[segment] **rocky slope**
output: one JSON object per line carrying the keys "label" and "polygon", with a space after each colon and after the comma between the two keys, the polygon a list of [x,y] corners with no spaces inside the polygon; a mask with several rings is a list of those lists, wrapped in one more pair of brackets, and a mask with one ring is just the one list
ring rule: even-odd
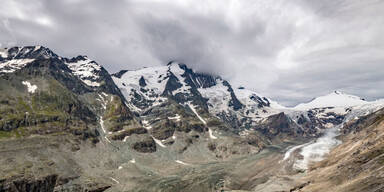
{"label": "rocky slope", "polygon": [[[85,56],[70,58],[60,57],[47,48],[38,46],[8,48],[0,50],[0,175],[0,191],[187,191],[211,191],[230,190],[271,191],[281,184],[283,191],[302,183],[303,176],[297,173],[308,172],[311,163],[323,160],[326,153],[322,153],[318,159],[309,158],[320,145],[336,141],[336,129],[346,124],[349,128],[342,129],[344,134],[363,130],[367,116],[384,107],[384,101],[371,102],[364,101],[357,97],[338,92],[317,98],[310,102],[293,108],[286,108],[271,100],[243,87],[235,88],[227,81],[217,76],[195,72],[184,64],[172,62],[165,66],[146,68],[134,71],[124,70],[111,75],[100,65]],[[340,143],[336,142],[326,152]],[[306,166],[296,166],[303,162]],[[288,149],[291,145],[299,145]]]}
{"label": "rocky slope", "polygon": [[384,110],[382,109],[374,113],[349,122],[341,129],[342,134],[339,138],[343,143],[332,150],[325,160],[311,166],[309,174],[303,180],[307,184],[294,191],[323,191],[325,187],[329,191],[384,191],[384,173],[383,169],[384,165],[384,142],[383,138],[384,124]]}
{"label": "rocky slope", "polygon": [[[19,166],[15,169],[8,169],[2,170],[2,175],[7,183],[10,178],[22,175],[30,177],[29,173],[34,173],[35,165],[45,170],[50,170],[41,174],[58,175],[58,180],[69,180],[62,174],[57,170],[66,168],[74,171],[78,168],[69,162],[63,163],[53,160],[49,156],[58,153],[68,154],[66,158],[71,161],[72,152],[78,151],[84,145],[96,145],[102,140],[110,141],[108,133],[139,126],[138,122],[130,111],[124,104],[124,99],[109,75],[100,65],[82,56],[71,59],[61,58],[46,48],[37,46],[35,47],[16,47],[3,50],[0,59],[0,92],[0,136],[2,144],[2,160],[15,163],[2,163],[8,167]],[[92,66],[92,75],[80,67],[84,65]],[[42,149],[52,149],[51,154],[40,154]],[[18,146],[12,141],[25,142],[25,146]],[[38,159],[39,158],[47,159],[47,163]],[[36,175],[32,174],[34,178],[40,174],[39,170]],[[51,169],[44,167],[52,165]],[[63,137],[69,140],[62,141]],[[74,178],[80,177],[75,174]]]}

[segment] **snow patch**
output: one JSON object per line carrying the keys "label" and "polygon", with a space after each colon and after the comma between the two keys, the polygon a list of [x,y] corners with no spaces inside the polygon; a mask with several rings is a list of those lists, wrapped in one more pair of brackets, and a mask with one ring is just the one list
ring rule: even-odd
{"label": "snow patch", "polygon": [[152,127],[147,120],[143,120],[143,127],[148,130],[152,129]]}
{"label": "snow patch", "polygon": [[209,135],[211,139],[217,139],[217,137],[213,135],[213,131],[210,129],[208,129]]}
{"label": "snow patch", "polygon": [[135,159],[130,160],[129,162],[134,164],[135,163],[136,163]]}
{"label": "snow patch", "polygon": [[178,114],[176,114],[175,117],[168,117],[169,120],[176,120],[174,121],[179,122],[181,118],[182,117]]}
{"label": "snow patch", "polygon": [[[136,94],[139,94],[143,100],[148,101],[147,103],[151,104],[150,107],[153,106],[158,105],[166,101],[167,99],[161,96],[165,88],[167,80],[168,66],[161,66],[159,67],[144,68],[139,70],[133,71],[128,71],[121,76],[121,79],[114,76],[112,78],[115,83],[119,88],[126,99],[129,102],[136,99]],[[134,111],[138,111],[139,112],[144,109],[127,102],[127,106]],[[144,88],[140,86],[139,81],[143,77],[147,85]],[[140,90],[144,89],[147,91],[143,92]]]}
{"label": "snow patch", "polygon": [[191,87],[185,83],[185,78],[182,76],[185,72],[180,66],[178,63],[175,62],[170,65],[169,66],[169,71],[176,76],[176,77],[182,85],[183,86],[177,89],[172,92],[172,95],[176,95],[178,93],[190,93],[190,89]]}
{"label": "snow patch", "polygon": [[191,165],[189,164],[179,160],[175,160],[175,162],[183,165]]}
{"label": "snow patch", "polygon": [[97,87],[101,85],[98,81],[100,77],[98,74],[102,67],[95,62],[85,57],[85,59],[76,61],[77,62],[66,62],[66,64],[71,71],[76,76],[87,85],[93,87]]}
{"label": "snow patch", "polygon": [[32,85],[30,82],[26,81],[22,81],[22,84],[26,86],[27,86],[28,92],[30,93],[34,93],[36,91],[37,87],[36,85]]}
{"label": "snow patch", "polygon": [[[245,89],[234,89],[234,92],[239,101],[245,106],[244,108],[240,110],[241,114],[248,117],[255,118],[265,118],[271,115],[279,113],[284,109],[286,109],[285,107],[281,105],[276,102],[269,99],[253,91]],[[260,107],[260,102],[262,102],[269,103],[269,107],[267,106]]]}
{"label": "snow patch", "polygon": [[123,142],[126,142],[129,137],[130,136],[125,136],[123,140]]}
{"label": "snow patch", "polygon": [[35,60],[33,59],[14,59],[10,60],[0,63],[0,73],[12,73],[24,67],[29,63],[33,62]]}
{"label": "snow patch", "polygon": [[208,99],[209,107],[209,111],[214,114],[217,114],[223,112],[228,112],[229,110],[229,102],[231,99],[231,95],[229,91],[228,92],[228,87],[223,84],[223,80],[219,79],[216,80],[216,85],[211,87],[205,88],[199,88],[198,90],[203,97],[207,99]]}
{"label": "snow patch", "polygon": [[157,139],[152,136],[152,137],[157,144],[161,147],[166,148],[166,146],[162,143],[163,142]]}
{"label": "snow patch", "polygon": [[118,184],[120,184],[120,182],[112,177],[109,178]]}
{"label": "snow patch", "polygon": [[83,81],[83,82],[89,86],[96,87],[100,86],[100,83],[86,79],[81,81]]}

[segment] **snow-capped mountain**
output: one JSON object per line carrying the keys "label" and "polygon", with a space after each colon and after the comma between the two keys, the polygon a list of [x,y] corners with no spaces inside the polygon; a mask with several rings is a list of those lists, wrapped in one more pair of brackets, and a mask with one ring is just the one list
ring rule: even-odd
{"label": "snow-capped mountain", "polygon": [[[150,67],[134,71],[124,70],[111,76],[102,66],[85,56],[80,56],[69,59],[60,57],[47,48],[40,46],[29,46],[25,47],[17,47],[0,50],[0,75],[16,72],[34,63],[40,63],[40,60],[49,59],[64,64],[60,70],[65,71],[79,79],[85,87],[78,89],[82,91],[88,90],[102,90],[119,95],[127,107],[138,115],[149,114],[157,107],[165,108],[175,104],[180,105],[194,116],[192,108],[207,119],[216,117],[239,132],[257,127],[264,123],[274,115],[282,113],[294,121],[293,122],[314,134],[320,133],[322,129],[340,124],[352,110],[364,105],[369,106],[377,106],[358,97],[336,91],[324,96],[318,97],[307,103],[300,104],[292,108],[287,108],[255,92],[242,87],[233,88],[229,82],[217,76],[195,72],[184,64],[171,62],[164,66]],[[170,111],[168,116],[180,116],[176,111]]]}
{"label": "snow-capped mountain", "polygon": [[[49,49],[41,46],[28,46],[24,47],[15,47],[1,50],[0,59],[0,77],[6,81],[15,81],[9,85],[5,84],[2,88],[14,85],[21,85],[14,94],[13,97],[20,94],[22,99],[27,92],[30,97],[24,99],[29,102],[30,99],[35,99],[34,102],[50,98],[51,100],[47,101],[47,106],[51,102],[56,102],[63,103],[61,107],[68,108],[63,112],[68,113],[81,109],[90,110],[85,114],[72,114],[61,117],[61,121],[69,116],[90,116],[94,120],[99,119],[104,121],[109,126],[105,126],[107,130],[111,130],[111,132],[123,130],[123,125],[129,124],[133,119],[133,115],[124,104],[125,100],[120,91],[116,86],[108,72],[100,65],[84,56],[79,56],[69,59],[58,56]],[[108,116],[104,114],[110,107],[114,107]],[[4,91],[4,96],[12,93],[9,91]],[[27,123],[23,115],[20,121]],[[67,107],[65,103],[67,100],[70,102]],[[57,99],[66,96],[62,101]],[[38,109],[32,113],[40,113]],[[114,113],[111,112],[116,110],[120,113]],[[58,110],[56,108],[49,110]]]}
{"label": "snow-capped mountain", "polygon": [[134,71],[125,70],[113,75],[113,79],[124,95],[130,108],[138,113],[142,113],[152,108],[152,107],[166,103],[169,98],[183,105],[192,104],[203,111],[221,119],[235,127],[248,126],[254,122],[262,119],[271,115],[279,113],[284,107],[273,101],[254,92],[241,87],[235,89],[225,80],[220,77],[207,74],[198,73],[189,68],[184,64],[174,62],[170,62],[167,66],[163,66],[146,68]]}
{"label": "snow-capped mountain", "polygon": [[12,73],[37,59],[54,57],[58,56],[48,49],[45,48],[41,46],[27,46],[25,47],[14,47],[10,48],[0,49],[0,74],[5,73]]}
{"label": "snow-capped mountain", "polygon": [[356,96],[343,93],[339,91],[335,91],[327,95],[318,97],[307,103],[300,104],[294,107],[294,109],[300,110],[304,110],[316,108],[333,107],[350,107],[354,106],[367,104],[368,102],[361,98]]}
{"label": "snow-capped mountain", "polygon": [[334,127],[346,122],[352,119],[360,117],[371,113],[384,107],[384,103],[383,100],[371,101],[367,101],[357,96],[352,95],[340,92],[341,91],[335,91],[331,93],[323,96],[320,96],[307,103],[303,103],[296,106],[292,108],[287,108],[284,110],[286,114],[292,118],[296,123],[305,128],[309,130],[313,130],[310,132],[314,134],[324,131],[324,129]]}
{"label": "snow-capped mountain", "polygon": [[60,68],[56,70],[61,70],[62,73],[67,72],[75,76],[83,82],[87,89],[100,90],[107,89],[111,92],[121,92],[116,87],[113,82],[109,74],[101,65],[90,59],[86,56],[79,56],[72,58],[66,58],[59,56],[53,52],[48,48],[41,46],[25,46],[23,47],[14,47],[10,48],[0,49],[0,75],[5,74],[13,73],[18,71],[30,65],[40,65],[45,60],[49,60],[56,63],[60,63]]}
{"label": "snow-capped mountain", "polygon": [[[271,122],[278,119],[293,129],[297,126],[302,127],[303,131],[309,135],[314,136],[322,133],[324,129],[336,126],[346,121],[346,117],[353,112],[355,113],[360,106],[367,105],[374,109],[376,105],[370,103],[356,96],[350,95],[336,91],[324,96],[319,97],[308,103],[304,103],[292,108],[285,107],[253,91],[243,88],[245,87],[233,88],[229,82],[224,80],[220,77],[207,74],[198,73],[187,67],[186,65],[171,61],[168,65],[164,66],[144,68],[139,70],[133,71],[124,70],[113,75],[113,79],[124,95],[131,110],[139,114],[145,114],[157,106],[166,105],[172,100],[188,109],[188,104],[193,104],[201,113],[210,115],[218,118],[240,132],[244,130],[254,129],[261,126],[266,126],[265,122]],[[293,121],[286,120],[277,115],[281,113]],[[170,114],[173,116],[178,114]],[[368,107],[363,108],[367,110]]]}
{"label": "snow-capped mountain", "polygon": [[72,70],[73,74],[77,76],[80,79],[86,84],[89,86],[95,87],[100,86],[100,81],[101,65],[97,64],[95,61],[91,60],[86,56],[80,56],[70,59],[65,59],[65,64]]}

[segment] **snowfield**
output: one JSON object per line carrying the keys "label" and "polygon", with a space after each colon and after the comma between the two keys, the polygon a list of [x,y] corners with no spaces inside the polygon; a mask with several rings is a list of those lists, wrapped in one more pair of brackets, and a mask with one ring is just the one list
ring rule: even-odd
{"label": "snowfield", "polygon": [[98,81],[100,77],[98,74],[99,71],[101,71],[101,66],[95,62],[86,57],[82,60],[81,60],[74,62],[66,62],[67,66],[72,70],[72,73],[85,83],[85,84],[89,86],[94,87],[100,86],[100,84]]}
{"label": "snowfield", "polygon": [[4,61],[0,62],[0,73],[12,73],[24,67],[28,64],[34,61],[36,59],[11,59],[13,60]]}

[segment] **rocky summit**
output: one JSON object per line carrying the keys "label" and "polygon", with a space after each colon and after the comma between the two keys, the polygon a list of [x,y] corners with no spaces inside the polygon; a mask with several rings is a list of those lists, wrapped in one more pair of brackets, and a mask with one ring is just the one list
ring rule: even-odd
{"label": "rocky summit", "polygon": [[95,191],[192,191],[364,191],[384,191],[383,156],[384,100],[366,101],[358,97],[337,91],[291,108],[285,107],[270,99],[244,87],[234,87],[226,80],[218,76],[198,72],[184,64],[172,61],[165,65],[134,70],[126,69],[111,75],[104,67],[86,56],[64,58],[41,46],[27,46],[0,49],[0,191],[22,192],[27,191]]}

